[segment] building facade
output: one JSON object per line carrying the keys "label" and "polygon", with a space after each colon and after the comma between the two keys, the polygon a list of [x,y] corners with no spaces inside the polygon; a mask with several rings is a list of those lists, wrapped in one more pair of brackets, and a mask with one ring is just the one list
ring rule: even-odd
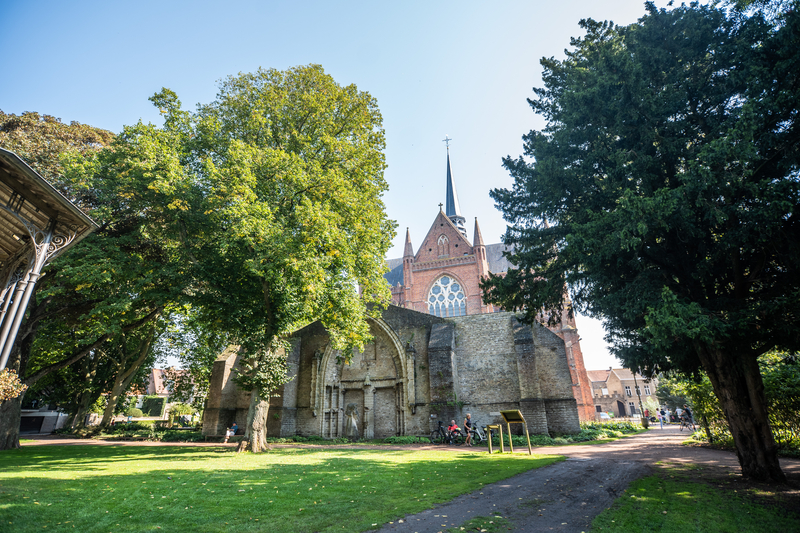
{"label": "building facade", "polygon": [[[390,271],[385,276],[390,285],[393,305],[441,317],[452,317],[499,312],[499,308],[483,302],[479,282],[491,273],[503,275],[510,266],[503,253],[509,249],[502,243],[485,245],[476,216],[471,241],[467,237],[466,220],[461,213],[448,151],[446,181],[446,203],[442,204],[420,246],[415,253],[409,229],[406,233],[403,258],[387,260]],[[580,338],[574,316],[565,311],[559,324],[547,327],[563,340],[572,382],[572,389],[581,420],[593,420],[595,415],[590,382],[587,376],[580,344]],[[569,298],[565,296],[567,305],[569,309]]]}
{"label": "building facade", "polygon": [[606,412],[611,413],[616,417],[628,417],[641,414],[639,400],[644,404],[649,398],[659,404],[656,394],[658,379],[647,379],[638,373],[634,375],[631,370],[622,368],[603,370],[588,370],[588,375],[591,380],[594,403],[596,413]]}
{"label": "building facade", "polygon": [[[330,346],[330,340],[323,326],[317,321],[296,332],[291,339],[287,357],[290,380],[269,399],[268,434],[273,436],[316,435],[324,437],[379,438],[398,435],[428,435],[441,422],[446,425],[453,419],[461,424],[467,412],[480,425],[501,423],[500,410],[520,409],[532,434],[572,434],[580,430],[576,401],[573,396],[564,342],[557,335],[537,324],[530,326],[519,322],[513,313],[502,312],[446,318],[390,305],[377,320],[369,319],[373,341],[346,364]],[[243,427],[250,401],[250,393],[239,389],[233,379],[241,357],[238,347],[229,347],[214,363],[202,431],[207,435],[221,435],[234,421]]]}

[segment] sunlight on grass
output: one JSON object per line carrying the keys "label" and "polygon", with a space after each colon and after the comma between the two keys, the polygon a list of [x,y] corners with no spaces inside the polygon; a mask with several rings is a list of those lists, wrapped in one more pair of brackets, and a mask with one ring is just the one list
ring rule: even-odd
{"label": "sunlight on grass", "polygon": [[761,533],[767,531],[800,531],[800,521],[788,517],[779,509],[755,505],[740,497],[702,483],[668,480],[654,475],[632,482],[622,497],[616,500],[612,507],[599,515],[592,523],[592,531],[682,533],[689,531],[700,533],[712,533],[733,531],[741,533]]}
{"label": "sunlight on grass", "polygon": [[211,448],[84,446],[40,446],[0,452],[0,528],[21,532],[66,527],[88,532],[129,531],[227,531],[233,528],[244,531],[364,531],[404,515],[423,510],[490,483],[561,460],[556,456],[496,455],[432,450],[411,450],[281,449],[258,455],[233,453],[229,449]]}

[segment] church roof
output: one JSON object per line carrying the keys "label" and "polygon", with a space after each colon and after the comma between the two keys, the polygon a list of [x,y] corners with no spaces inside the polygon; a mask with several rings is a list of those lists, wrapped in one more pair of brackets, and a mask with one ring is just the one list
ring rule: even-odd
{"label": "church roof", "polygon": [[384,277],[391,287],[403,283],[404,277],[403,258],[398,258],[387,260],[389,271],[384,276]]}

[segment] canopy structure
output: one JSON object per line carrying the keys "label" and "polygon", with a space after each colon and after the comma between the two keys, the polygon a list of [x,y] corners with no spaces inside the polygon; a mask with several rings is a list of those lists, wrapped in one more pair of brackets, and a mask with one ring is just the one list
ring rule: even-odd
{"label": "canopy structure", "polygon": [[95,223],[14,153],[0,148],[0,370],[5,368],[18,331],[34,288],[44,266],[54,258],[63,253],[97,228]]}

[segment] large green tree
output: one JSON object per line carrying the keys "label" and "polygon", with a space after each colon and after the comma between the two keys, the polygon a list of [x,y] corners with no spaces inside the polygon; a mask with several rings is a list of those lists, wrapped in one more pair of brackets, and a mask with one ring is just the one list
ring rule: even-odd
{"label": "large green tree", "polygon": [[374,98],[352,85],[341,86],[317,64],[280,71],[272,69],[229,77],[221,83],[217,99],[192,113],[182,110],[176,94],[166,88],[151,99],[166,117],[162,132],[176,164],[154,176],[150,188],[176,198],[170,203],[182,232],[182,250],[186,271],[194,280],[192,307],[207,331],[227,335],[248,354],[238,381],[253,392],[247,424],[248,441],[254,452],[264,448],[269,394],[287,379],[281,342],[293,329],[318,318],[329,330],[332,346],[344,352],[369,340],[369,330],[365,320],[390,298],[383,276],[385,254],[394,235],[394,222],[387,219],[381,194],[386,190],[383,122]]}
{"label": "large green tree", "polygon": [[[57,258],[43,271],[9,360],[9,367],[18,371],[23,383],[30,386],[94,353],[114,353],[115,345],[140,334],[136,330],[149,327],[185,297],[187,283],[192,279],[186,276],[175,252],[178,232],[170,204],[175,198],[149,186],[153,178],[172,163],[163,132],[152,126],[137,124],[114,138],[106,132],[73,122],[68,126],[52,118],[28,112],[20,117],[5,114],[0,129],[3,145],[18,152],[55,183],[100,225],[99,229],[65,254]],[[21,397],[0,403],[0,449],[17,447]],[[55,146],[60,152],[57,156],[51,149]],[[102,150],[107,141],[112,148]]]}
{"label": "large green tree", "polygon": [[800,343],[800,180],[798,174],[800,151],[800,53],[800,11],[795,7],[767,20],[761,14],[730,16],[716,8],[694,4],[667,11],[648,5],[648,14],[626,28],[589,20],[581,21],[587,35],[573,40],[565,60],[543,59],[545,87],[536,89],[531,107],[548,121],[545,129],[525,135],[525,158],[503,160],[514,179],[514,186],[491,193],[511,224],[504,239],[515,247],[510,259],[516,266],[504,278],[494,277],[486,285],[489,300],[510,308],[525,309],[531,321],[541,308],[560,309],[565,283],[572,291],[575,308],[603,319],[615,352],[627,366],[651,373],[672,369],[691,374],[701,368],[707,373],[731,428],[743,474],[756,479],[784,480],[767,416],[764,388],[756,359],[775,347],[794,351]]}

